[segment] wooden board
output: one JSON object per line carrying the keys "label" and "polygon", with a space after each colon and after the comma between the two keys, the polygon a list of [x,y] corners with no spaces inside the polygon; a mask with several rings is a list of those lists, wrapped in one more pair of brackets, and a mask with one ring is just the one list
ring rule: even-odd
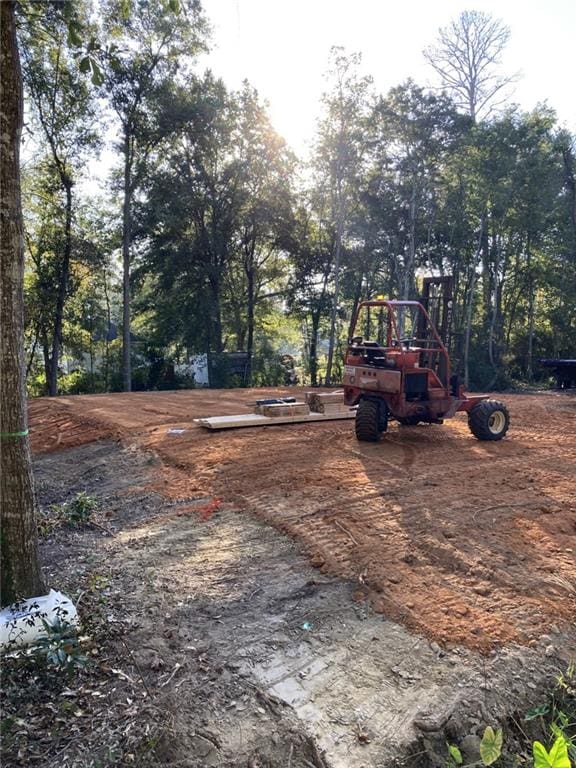
{"label": "wooden board", "polygon": [[212,430],[234,428],[249,427],[272,426],[280,424],[286,424],[344,419],[351,419],[355,417],[356,409],[350,409],[344,412],[329,414],[312,413],[307,415],[303,415],[268,417],[257,414],[248,414],[199,418],[194,420],[198,425]]}
{"label": "wooden board", "polygon": [[259,414],[275,418],[285,416],[307,415],[310,411],[308,404],[301,402],[296,402],[294,403],[278,403],[261,405],[255,412]]}
{"label": "wooden board", "polygon": [[320,413],[329,414],[336,414],[342,412],[347,412],[350,408],[343,401],[336,403],[323,403],[319,411]]}
{"label": "wooden board", "polygon": [[309,404],[311,412],[324,413],[328,413],[328,406],[341,406],[346,409],[344,401],[344,394],[343,390],[337,390],[332,392],[323,392],[309,391],[305,393],[305,401]]}

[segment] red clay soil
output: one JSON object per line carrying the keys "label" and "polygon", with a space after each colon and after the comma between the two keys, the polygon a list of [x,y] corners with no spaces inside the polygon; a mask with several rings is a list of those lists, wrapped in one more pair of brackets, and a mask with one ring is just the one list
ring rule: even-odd
{"label": "red clay soil", "polygon": [[123,442],[158,454],[153,485],[175,499],[207,498],[209,509],[217,508],[214,498],[256,515],[299,540],[313,563],[323,570],[358,582],[357,597],[368,597],[379,612],[443,643],[461,643],[480,650],[511,642],[530,643],[554,626],[569,633],[576,616],[576,396],[562,393],[506,396],[513,422],[505,440],[494,443],[479,442],[470,434],[464,414],[441,425],[404,427],[393,424],[379,444],[357,443],[352,420],[211,432],[192,423],[195,417],[248,412],[256,397],[286,393],[280,390],[195,391],[69,397],[34,400],[30,407],[32,443],[36,452],[67,448],[106,437],[119,437]]}

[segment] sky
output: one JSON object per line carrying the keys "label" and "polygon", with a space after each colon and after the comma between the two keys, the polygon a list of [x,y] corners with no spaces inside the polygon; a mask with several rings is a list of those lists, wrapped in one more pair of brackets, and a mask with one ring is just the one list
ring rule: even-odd
{"label": "sky", "polygon": [[303,154],[313,138],[315,123],[320,113],[320,99],[327,86],[325,77],[330,49],[333,45],[343,46],[348,53],[359,52],[362,56],[361,73],[371,75],[379,92],[383,93],[411,77],[421,86],[437,84],[433,72],[422,56],[423,48],[435,42],[438,29],[458,17],[463,10],[483,11],[504,22],[511,30],[511,37],[502,61],[502,71],[506,74],[521,73],[512,100],[528,111],[543,101],[556,110],[561,124],[576,134],[576,96],[574,54],[576,35],[576,0],[472,0],[468,3],[456,0],[255,0],[201,0],[213,28],[212,52],[200,60],[201,68],[210,68],[232,88],[238,88],[245,77],[267,102],[274,127],[297,153]]}

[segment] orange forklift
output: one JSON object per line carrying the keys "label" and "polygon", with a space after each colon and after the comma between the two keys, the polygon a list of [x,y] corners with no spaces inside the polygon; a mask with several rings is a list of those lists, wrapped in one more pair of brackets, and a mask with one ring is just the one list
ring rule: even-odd
{"label": "orange forklift", "polygon": [[[441,290],[446,289],[449,278],[430,278],[424,283],[425,295],[422,301],[365,300],[358,306],[346,352],[343,380],[345,404],[356,407],[355,428],[357,440],[377,442],[393,418],[404,426],[425,423],[442,424],[444,420],[464,410],[468,415],[468,424],[473,435],[480,440],[494,441],[502,439],[508,430],[510,419],[508,409],[502,402],[483,396],[466,396],[457,376],[452,375],[449,354],[435,326],[441,324],[446,334],[450,321],[451,301],[447,292],[442,295]],[[428,305],[437,322],[433,322],[424,304]]]}

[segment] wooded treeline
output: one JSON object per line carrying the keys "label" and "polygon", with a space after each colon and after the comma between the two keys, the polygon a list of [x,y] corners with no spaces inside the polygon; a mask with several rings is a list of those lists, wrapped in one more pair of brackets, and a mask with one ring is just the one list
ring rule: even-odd
{"label": "wooded treeline", "polygon": [[[32,395],[172,387],[192,383],[173,369],[194,354],[209,353],[218,383],[262,385],[284,383],[283,354],[295,357],[301,382],[338,382],[350,320],[359,299],[380,295],[417,299],[419,277],[426,274],[454,275],[452,352],[455,367],[472,388],[498,388],[546,378],[537,361],[543,357],[576,356],[576,137],[560,126],[552,109],[538,104],[530,113],[497,101],[509,79],[498,74],[498,56],[509,35],[504,26],[481,13],[464,13],[425,53],[443,88],[430,92],[410,80],[378,95],[358,55],[332,50],[311,160],[303,163],[272,127],[265,104],[249,82],[234,92],[210,72],[199,73],[196,59],[209,43],[208,24],[197,0],[79,0],[48,4],[21,3],[19,29],[27,108],[28,151],[23,175],[26,231],[26,330],[29,391]],[[445,54],[462,39],[483,34],[485,66],[455,78],[445,63],[458,60]],[[87,165],[109,143],[114,155],[104,197],[97,197],[84,182]],[[226,351],[246,352],[243,374],[226,377]]]}

